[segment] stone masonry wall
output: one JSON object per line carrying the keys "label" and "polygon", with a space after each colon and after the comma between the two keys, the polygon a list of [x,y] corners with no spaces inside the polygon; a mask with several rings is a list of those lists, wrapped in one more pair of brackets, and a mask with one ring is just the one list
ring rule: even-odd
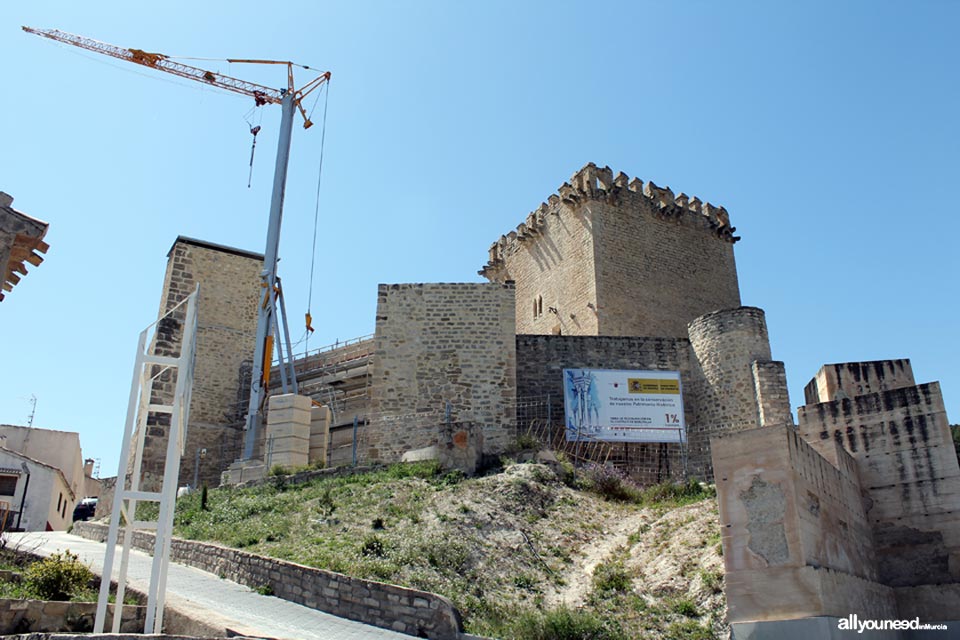
{"label": "stone masonry wall", "polygon": [[[169,252],[159,315],[163,316],[200,285],[195,370],[186,448],[180,471],[180,484],[192,484],[196,449],[207,448],[207,453],[199,468],[200,481],[215,486],[219,483],[220,473],[235,457],[236,430],[244,409],[237,405],[241,366],[252,357],[256,331],[257,307],[261,293],[259,274],[262,268],[262,255],[182,237],[178,238]],[[149,419],[143,459],[145,488],[156,487],[162,477],[169,417],[160,414]],[[182,314],[164,320],[158,325],[153,347],[157,354],[178,356],[182,337]],[[176,378],[168,373],[160,376],[154,387],[154,400],[168,401],[173,397]]]}
{"label": "stone masonry wall", "polygon": [[379,286],[371,401],[372,413],[366,436],[367,460],[396,461],[405,451],[436,445],[440,420],[446,420],[445,407],[449,401],[451,408],[449,421],[475,423],[481,428],[485,453],[500,453],[513,441],[516,403],[514,287],[510,284],[397,284]]}
{"label": "stone masonry wall", "polygon": [[[550,397],[552,415],[555,422],[562,424],[564,417],[563,368],[631,369],[644,370],[677,370],[681,372],[681,383],[684,389],[684,410],[687,417],[693,414],[693,399],[685,390],[690,378],[691,368],[689,342],[683,339],[585,336],[517,335],[516,339],[517,363],[517,395],[519,399]],[[626,449],[627,469],[632,476],[646,485],[683,477],[683,464],[680,445],[667,443],[650,444],[644,443],[617,443],[616,447]]]}
{"label": "stone masonry wall", "polygon": [[[0,635],[5,636],[34,632],[88,632],[93,629],[97,606],[97,602],[79,602],[45,601],[22,599],[0,599]],[[146,607],[125,605],[122,610],[120,629],[121,633],[142,634],[144,626]],[[109,603],[105,617],[105,628],[112,628],[115,605]]]}
{"label": "stone masonry wall", "polygon": [[755,396],[757,401],[760,426],[771,426],[783,424],[793,424],[793,416],[790,404],[787,382],[784,363],[780,361],[758,361],[752,363]]}
{"label": "stone masonry wall", "polygon": [[[867,495],[867,516],[872,527],[877,550],[879,581],[894,587],[908,587],[929,584],[960,583],[960,470],[950,434],[939,383],[928,383],[805,406],[799,409],[799,434],[829,460],[839,446],[855,460],[859,476]],[[960,598],[955,604],[960,609]]]}
{"label": "stone masonry wall", "polygon": [[695,469],[702,478],[712,478],[710,458],[710,436],[759,427],[759,411],[753,372],[753,362],[770,362],[770,349],[764,313],[761,309],[749,306],[708,313],[689,324],[689,333],[695,364],[691,384],[686,387],[693,400],[693,410],[690,419],[695,427],[690,433],[690,457],[703,465]]}
{"label": "stone masonry wall", "polygon": [[728,614],[730,622],[777,620],[817,616],[846,616],[854,612],[864,618],[897,618],[897,604],[894,590],[878,583],[871,529],[866,517],[855,462],[843,450],[835,451],[838,467],[819,454],[802,439],[792,427],[779,425],[713,437],[712,452],[720,509]]}
{"label": "stone masonry wall", "polygon": [[813,404],[854,397],[869,393],[910,386],[914,386],[915,382],[910,361],[906,359],[843,363],[824,365],[804,388],[805,404]]}
{"label": "stone masonry wall", "polygon": [[493,282],[516,281],[518,333],[527,334],[604,335],[686,337],[688,323],[704,313],[741,305],[733,251],[734,235],[726,210],[648,183],[589,164],[579,171],[513,231],[491,245],[489,263],[479,272]]}
{"label": "stone masonry wall", "polygon": [[[460,614],[449,600],[436,594],[358,578],[257,555],[212,544],[173,538],[171,542],[170,559],[225,578],[252,588],[269,586],[277,597],[338,616],[393,630],[413,636],[442,640],[450,640],[461,637],[462,625]],[[73,532],[86,538],[103,541],[107,538],[108,529],[105,525],[78,521]],[[154,541],[153,533],[134,532],[132,548],[152,552]]]}

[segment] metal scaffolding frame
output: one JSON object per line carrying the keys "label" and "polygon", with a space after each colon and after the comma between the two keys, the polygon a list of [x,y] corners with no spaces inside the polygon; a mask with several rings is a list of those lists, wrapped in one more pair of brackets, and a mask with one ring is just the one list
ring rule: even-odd
{"label": "metal scaffolding frame", "polygon": [[[143,330],[140,334],[130,393],[101,583],[93,633],[103,633],[105,623],[116,549],[122,516],[124,531],[111,633],[119,633],[126,583],[129,555],[135,530],[151,530],[156,532],[151,570],[144,633],[161,634],[167,572],[180,462],[185,446],[193,379],[199,285],[196,290],[155,322]],[[170,420],[163,478],[159,491],[142,491],[140,485],[145,435],[149,414],[169,414]],[[179,357],[162,356],[151,353],[148,339],[160,322],[177,314],[183,306],[182,338]],[[176,370],[176,384],[172,404],[159,404],[154,401],[154,383],[163,373]],[[160,503],[157,521],[136,519],[137,503],[141,501]],[[127,472],[132,447],[135,451],[128,487]]]}

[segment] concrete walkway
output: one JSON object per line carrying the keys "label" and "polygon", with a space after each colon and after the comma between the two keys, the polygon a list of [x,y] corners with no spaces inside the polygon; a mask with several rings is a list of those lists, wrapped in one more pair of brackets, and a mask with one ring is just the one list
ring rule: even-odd
{"label": "concrete walkway", "polygon": [[[341,618],[273,597],[260,595],[248,588],[196,569],[170,562],[168,572],[166,606],[193,619],[247,636],[296,640],[356,640],[379,639],[408,640],[411,636]],[[9,533],[9,544],[45,557],[68,548],[100,576],[107,545],[62,532]],[[144,593],[148,590],[152,557],[139,551],[131,550],[127,581],[128,587]],[[114,568],[119,566],[120,554],[117,552]]]}

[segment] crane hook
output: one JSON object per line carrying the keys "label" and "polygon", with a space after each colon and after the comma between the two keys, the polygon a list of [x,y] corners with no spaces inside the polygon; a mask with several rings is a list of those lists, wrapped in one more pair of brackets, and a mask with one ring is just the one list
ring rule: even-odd
{"label": "crane hook", "polygon": [[251,150],[251,154],[249,167],[248,184],[248,188],[252,187],[251,186],[252,180],[252,173],[255,149],[256,141],[256,137],[262,128],[258,125],[250,128],[250,133],[252,134],[253,138]]}

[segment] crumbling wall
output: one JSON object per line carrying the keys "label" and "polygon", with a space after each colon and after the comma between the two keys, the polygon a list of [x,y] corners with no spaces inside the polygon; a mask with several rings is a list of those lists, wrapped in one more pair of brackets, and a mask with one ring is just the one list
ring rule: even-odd
{"label": "crumbling wall", "polygon": [[518,333],[541,334],[687,337],[687,323],[704,313],[741,305],[733,249],[735,237],[726,210],[642,181],[590,163],[577,172],[518,226],[491,246],[489,260],[480,273],[494,282],[516,281]]}
{"label": "crumbling wall", "polygon": [[855,460],[858,474],[867,493],[867,515],[871,524],[876,545],[880,581],[895,587],[960,582],[960,471],[950,435],[939,384],[935,382],[882,391],[801,407],[799,411],[799,433],[829,460],[839,446]]}
{"label": "crumbling wall", "polygon": [[[199,466],[199,482],[218,486],[221,471],[236,458],[240,424],[245,408],[237,404],[240,373],[244,362],[252,358],[257,322],[257,307],[261,293],[259,273],[262,269],[262,255],[222,246],[180,236],[168,254],[159,317],[175,307],[200,284],[193,388],[185,452],[181,465],[179,481],[181,485],[192,484],[197,450],[206,448],[207,452]],[[162,477],[170,416],[153,414],[149,417],[143,457],[143,479],[145,488],[156,487]],[[183,314],[177,313],[158,323],[153,349],[156,354],[179,356],[182,333]],[[154,401],[169,402],[173,397],[177,377],[169,371],[159,376],[154,386]]]}
{"label": "crumbling wall", "polygon": [[834,466],[803,441],[792,427],[776,426],[716,436],[711,441],[720,510],[729,618],[731,622],[777,620],[823,615],[844,617],[854,612],[865,618],[896,618],[896,598],[893,589],[878,583],[871,531],[860,496],[861,490],[854,460],[841,450],[835,452],[840,466]]}
{"label": "crumbling wall", "polygon": [[440,424],[451,422],[474,423],[480,427],[485,452],[500,453],[513,441],[516,408],[514,287],[510,284],[381,284],[378,291],[370,423],[366,428],[366,456],[371,460],[395,461],[406,451],[437,445]]}

